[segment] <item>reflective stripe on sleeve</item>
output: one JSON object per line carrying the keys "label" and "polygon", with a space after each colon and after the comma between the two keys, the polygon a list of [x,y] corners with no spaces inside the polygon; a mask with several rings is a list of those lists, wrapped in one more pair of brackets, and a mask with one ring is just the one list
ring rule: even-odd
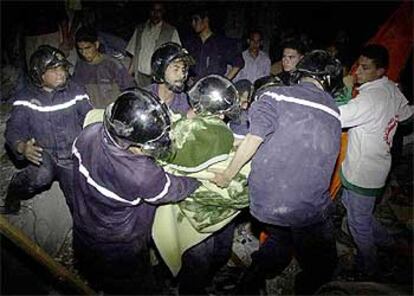
{"label": "reflective stripe on sleeve", "polygon": [[84,100],[84,99],[89,100],[89,96],[85,94],[86,95],[79,95],[75,96],[75,98],[69,101],[64,103],[51,106],[39,106],[28,101],[19,100],[14,102],[12,106],[24,106],[37,111],[42,112],[52,112],[61,110],[66,109],[74,105],[79,101]]}
{"label": "reflective stripe on sleeve", "polygon": [[266,92],[262,95],[266,95],[271,97],[277,101],[283,101],[297,104],[309,107],[316,109],[318,109],[331,115],[337,119],[340,120],[340,114],[334,110],[322,104],[317,103],[302,99],[295,98],[293,97],[289,97],[282,95],[277,94],[270,92]]}
{"label": "reflective stripe on sleeve", "polygon": [[169,188],[171,184],[171,181],[168,175],[166,173],[165,177],[166,175],[167,180],[165,185],[164,186],[163,190],[156,196],[152,198],[148,199],[145,201],[152,202],[156,201],[164,197],[168,192]]}
{"label": "reflective stripe on sleeve", "polygon": [[136,205],[140,203],[141,199],[142,198],[136,198],[135,200],[131,201],[125,199],[120,197],[120,196],[104,187],[100,185],[94,180],[91,177],[89,172],[86,168],[82,163],[82,161],[81,156],[75,145],[77,141],[75,141],[72,147],[72,153],[78,158],[79,162],[79,170],[82,175],[86,178],[88,184],[89,184],[93,187],[103,195],[111,199],[130,204],[132,205]]}
{"label": "reflective stripe on sleeve", "polygon": [[[89,184],[93,187],[103,195],[107,197],[121,202],[126,203],[133,205],[138,205],[143,198],[139,197],[132,201],[124,199],[115,193],[106,188],[101,185],[99,185],[96,181],[92,179],[89,172],[86,167],[82,163],[82,159],[80,154],[75,145],[76,143],[76,139],[72,147],[72,153],[78,158],[79,162],[79,170],[82,175],[86,178],[88,184]],[[162,191],[156,196],[145,200],[149,202],[153,202],[163,198],[168,192],[171,184],[171,180],[167,174],[166,175],[167,180]]]}

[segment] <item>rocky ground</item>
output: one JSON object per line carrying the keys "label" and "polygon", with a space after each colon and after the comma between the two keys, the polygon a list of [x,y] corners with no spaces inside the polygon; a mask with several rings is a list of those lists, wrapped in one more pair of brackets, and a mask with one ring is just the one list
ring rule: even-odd
{"label": "rocky ground", "polygon": [[[414,182],[412,165],[413,161],[414,136],[412,132],[409,136],[405,137],[401,156],[397,164],[393,167],[385,194],[376,209],[375,215],[388,229],[394,235],[407,242],[408,253],[403,251],[399,254],[392,254],[385,252],[380,252],[382,272],[384,276],[382,283],[376,283],[366,284],[362,287],[357,281],[353,272],[352,259],[355,253],[355,249],[351,238],[347,235],[344,220],[345,211],[340,202],[340,197],[335,201],[336,209],[334,220],[336,226],[337,244],[340,267],[335,278],[336,282],[322,290],[320,294],[334,294],[333,290],[350,291],[354,292],[348,294],[357,294],[362,291],[371,295],[393,293],[397,293],[409,295],[413,295],[413,258],[412,254],[414,226],[413,213],[413,188]],[[209,289],[209,295],[232,295],[234,287],[242,271],[250,262],[250,255],[259,245],[257,238],[252,232],[248,224],[243,223],[236,229],[233,247],[233,257],[228,263],[216,276],[213,284]],[[4,149],[4,141],[3,134],[10,107],[3,103],[0,107],[0,161],[1,165],[0,172],[0,198],[4,198],[7,186],[15,169]],[[272,279],[267,280],[266,288],[263,292],[269,295],[285,295],[293,293],[294,276],[301,270],[294,259],[282,274]],[[71,247],[71,234],[70,232],[54,258],[76,274],[77,272],[73,266],[73,253]],[[165,294],[170,295],[177,295],[177,289],[170,281],[166,281]],[[51,293],[55,294],[54,289]]]}

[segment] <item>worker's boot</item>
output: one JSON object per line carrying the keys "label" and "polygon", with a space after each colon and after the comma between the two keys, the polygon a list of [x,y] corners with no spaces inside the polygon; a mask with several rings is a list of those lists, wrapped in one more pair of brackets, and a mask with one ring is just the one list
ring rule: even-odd
{"label": "worker's boot", "polygon": [[4,200],[4,205],[0,207],[0,214],[10,214],[17,215],[20,210],[21,206],[20,190],[17,190],[19,186],[15,185],[13,181],[15,179],[13,178],[9,185],[6,197]]}
{"label": "worker's boot", "polygon": [[5,202],[4,206],[0,206],[0,214],[10,214],[17,215],[20,210],[21,206],[21,201],[18,199],[13,198],[9,198],[9,196],[7,196],[5,200]]}

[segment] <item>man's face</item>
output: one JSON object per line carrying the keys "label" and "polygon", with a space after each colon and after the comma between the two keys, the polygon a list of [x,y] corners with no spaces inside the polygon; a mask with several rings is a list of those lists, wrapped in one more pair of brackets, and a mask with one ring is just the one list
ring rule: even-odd
{"label": "man's face", "polygon": [[260,34],[256,32],[251,34],[249,40],[248,39],[249,47],[249,51],[252,52],[258,52],[260,49],[261,44],[262,46],[262,39]]}
{"label": "man's face", "polygon": [[179,92],[183,90],[185,86],[185,82],[187,78],[188,72],[188,67],[184,61],[180,59],[177,59],[170,63],[167,67],[165,71],[165,82],[166,82],[172,86],[174,91],[178,91]]}
{"label": "man's face", "polygon": [[240,104],[240,108],[244,110],[247,110],[249,105],[249,93],[248,91],[244,91],[241,95],[240,93],[240,99],[239,97]]}
{"label": "man's face", "polygon": [[163,19],[164,12],[164,8],[162,4],[158,3],[157,3],[153,5],[150,11],[150,22],[154,24],[156,24],[160,23]]}
{"label": "man's face", "polygon": [[58,67],[47,69],[45,73],[42,76],[43,83],[43,87],[50,89],[55,89],[57,88],[65,85],[68,75],[65,67],[63,66],[58,66]]}
{"label": "man's face", "polygon": [[369,58],[361,55],[358,60],[358,67],[356,71],[357,83],[361,84],[375,80],[383,76],[385,72],[385,68],[377,68],[372,59]]}
{"label": "man's face", "polygon": [[303,57],[297,50],[289,48],[285,48],[283,51],[282,64],[283,70],[289,72],[290,72],[296,69],[296,66],[298,63]]}
{"label": "man's face", "polygon": [[87,42],[81,41],[83,42],[77,42],[77,46],[79,54],[81,55],[83,59],[89,63],[90,63],[94,62],[97,57],[99,53],[98,49],[99,47],[99,42]]}
{"label": "man's face", "polygon": [[194,31],[198,34],[205,30],[207,27],[207,18],[202,18],[198,15],[194,15],[193,17],[192,15],[192,26]]}

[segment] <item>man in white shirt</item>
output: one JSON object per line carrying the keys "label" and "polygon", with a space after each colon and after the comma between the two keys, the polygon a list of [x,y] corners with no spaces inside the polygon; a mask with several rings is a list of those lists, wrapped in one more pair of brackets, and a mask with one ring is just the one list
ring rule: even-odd
{"label": "man in white shirt", "polygon": [[391,165],[391,156],[390,152],[394,136],[398,123],[412,117],[412,109],[408,106],[408,102],[395,83],[389,80],[385,75],[389,59],[387,49],[381,45],[371,44],[363,49],[358,60],[359,65],[356,71],[356,82],[360,85],[358,89],[359,93],[355,98],[345,105],[339,107],[341,114],[341,123],[343,128],[349,128],[349,139],[346,156],[341,169],[341,180],[344,188],[342,196],[342,201],[347,210],[348,226],[357,247],[356,266],[358,271],[367,279],[374,279],[378,274],[376,250],[376,246],[390,247],[395,243],[393,239],[387,232],[375,219],[373,215],[376,198],[382,195]]}
{"label": "man in white shirt", "polygon": [[249,47],[242,54],[244,61],[245,65],[240,71],[234,79],[234,81],[238,81],[244,79],[246,79],[253,83],[258,79],[270,75],[270,71],[271,63],[269,56],[264,52],[260,49],[263,43],[261,31],[253,30],[249,33],[249,37],[247,40]]}
{"label": "man in white shirt", "polygon": [[182,45],[176,28],[165,22],[163,19],[165,12],[164,4],[159,2],[154,2],[150,11],[150,17],[146,22],[138,25],[135,30],[125,50],[133,56],[129,68],[129,73],[133,74],[138,86],[145,87],[151,84],[151,58],[155,50],[161,45],[168,42],[174,42]]}

